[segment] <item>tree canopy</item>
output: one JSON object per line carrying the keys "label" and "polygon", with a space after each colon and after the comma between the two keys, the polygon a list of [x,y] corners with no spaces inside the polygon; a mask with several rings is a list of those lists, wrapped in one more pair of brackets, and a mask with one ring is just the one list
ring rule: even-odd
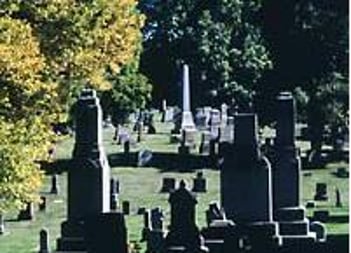
{"label": "tree canopy", "polygon": [[251,99],[262,73],[271,66],[267,51],[263,42],[259,28],[256,24],[260,1],[215,0],[217,1],[188,0],[176,1],[144,0],[138,5],[148,18],[144,30],[144,52],[142,56],[142,68],[144,72],[154,83],[158,98],[166,97],[174,103],[174,94],[178,93],[177,81],[179,80],[179,72],[183,63],[187,63],[190,67],[191,87],[194,95],[193,100],[195,105],[200,105],[205,101],[212,100],[215,104],[220,101],[231,103],[234,96],[239,107],[246,105]]}
{"label": "tree canopy", "polygon": [[51,132],[50,124],[60,120],[61,113],[67,111],[67,105],[72,97],[77,94],[82,87],[88,85],[100,90],[113,87],[106,73],[118,74],[125,65],[133,61],[140,50],[141,35],[140,30],[144,20],[137,10],[135,0],[102,0],[90,1],[68,0],[29,1],[25,0],[5,0],[0,2],[0,79],[1,83],[0,100],[0,214],[13,207],[20,208],[25,202],[37,200],[37,193],[41,183],[42,175],[35,161],[47,158],[47,152],[54,139]]}

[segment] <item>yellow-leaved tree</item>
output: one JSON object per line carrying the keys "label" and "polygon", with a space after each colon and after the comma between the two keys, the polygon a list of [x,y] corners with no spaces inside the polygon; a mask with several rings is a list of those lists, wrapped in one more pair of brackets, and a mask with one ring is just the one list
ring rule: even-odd
{"label": "yellow-leaved tree", "polygon": [[39,1],[17,0],[2,0],[0,4],[0,160],[0,214],[12,208],[21,208],[25,202],[38,200],[38,191],[41,185],[42,173],[35,161],[46,159],[49,145],[55,138],[51,132],[50,124],[58,120],[62,113],[67,112],[67,106],[71,98],[79,92],[82,87],[88,85],[99,90],[108,89],[112,86],[106,76],[106,72],[118,74],[122,67],[135,59],[140,51],[141,39],[141,34],[140,30],[143,24],[143,17],[136,9],[137,0],[93,0],[89,1],[71,0],[53,0]]}

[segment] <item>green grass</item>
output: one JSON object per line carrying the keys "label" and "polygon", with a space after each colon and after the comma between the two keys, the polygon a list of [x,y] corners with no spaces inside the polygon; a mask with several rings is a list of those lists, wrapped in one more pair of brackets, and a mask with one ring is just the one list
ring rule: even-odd
{"label": "green grass", "polygon": [[[144,168],[120,167],[111,169],[111,174],[120,180],[120,201],[127,200],[131,201],[131,215],[126,217],[129,239],[139,242],[144,218],[136,213],[139,207],[151,208],[159,206],[163,209],[166,217],[164,223],[166,227],[169,223],[169,213],[168,194],[159,194],[162,177],[172,176],[179,179],[185,179],[190,187],[196,172],[166,172],[157,168]],[[56,240],[60,235],[60,224],[66,219],[66,172],[59,176],[60,194],[56,196],[48,194],[50,187],[50,177],[46,178],[41,193],[48,198],[47,212],[43,213],[37,211],[35,220],[31,222],[21,221],[6,221],[6,231],[5,235],[0,236],[0,253],[33,253],[38,251],[39,232],[41,228],[46,227],[50,233],[50,242],[52,249],[56,248]],[[329,209],[332,215],[348,215],[349,200],[348,195],[348,179],[339,179],[329,174],[341,164],[330,164],[327,168],[313,171],[310,177],[301,176],[303,186],[301,203],[305,204],[307,200],[313,199],[316,182],[327,182],[330,199],[326,202],[317,202],[317,207],[313,210],[320,209]],[[204,168],[203,172],[208,181],[208,192],[204,194],[198,194],[197,217],[197,224],[201,227],[205,225],[205,211],[210,201],[219,201],[219,171]],[[145,148],[161,152],[177,152],[177,144],[170,144],[170,132],[173,124],[164,124],[156,123],[158,134],[151,136],[145,134],[143,142],[137,145],[134,150]],[[71,158],[74,138],[70,137],[59,143],[56,154],[56,159]],[[104,132],[104,148],[108,154],[122,152],[122,147],[115,145],[112,141],[113,128],[106,128]],[[348,222],[339,224],[327,224],[328,233],[348,233]],[[334,208],[335,197],[334,190],[336,186],[341,190],[344,208]],[[6,215],[6,219],[16,219],[17,211]],[[305,147],[307,143],[298,143]],[[308,214],[312,215],[312,210],[308,210]]]}

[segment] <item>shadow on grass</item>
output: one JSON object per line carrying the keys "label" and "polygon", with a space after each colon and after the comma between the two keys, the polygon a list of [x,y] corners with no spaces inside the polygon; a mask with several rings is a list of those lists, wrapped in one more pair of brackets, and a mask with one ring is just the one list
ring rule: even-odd
{"label": "shadow on grass", "polygon": [[[150,160],[144,165],[139,167],[152,167],[160,169],[160,172],[176,171],[181,172],[186,172],[200,169],[209,168],[215,168],[216,162],[208,156],[194,155],[191,154],[181,155],[174,153],[152,152],[152,156]],[[111,167],[138,167],[138,152],[132,152],[128,154],[120,153],[112,154],[108,155],[108,160]],[[54,174],[59,174],[65,171],[69,170],[69,168],[73,166],[73,161],[70,159],[61,159],[50,163],[46,162],[40,162],[41,168],[47,175]]]}

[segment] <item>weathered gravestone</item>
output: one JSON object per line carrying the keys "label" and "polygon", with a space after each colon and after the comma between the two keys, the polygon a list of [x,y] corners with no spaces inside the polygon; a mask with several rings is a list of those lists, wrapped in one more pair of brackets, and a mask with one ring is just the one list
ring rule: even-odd
{"label": "weathered gravestone", "polygon": [[110,181],[110,209],[115,211],[116,209],[117,211],[118,204],[119,184],[117,179],[111,178]]}
{"label": "weathered gravestone", "polygon": [[336,174],[335,172],[336,177],[341,178],[347,178],[349,177],[349,173],[347,169],[348,168],[342,167],[338,168],[337,169]]}
{"label": "weathered gravestone", "polygon": [[58,177],[55,173],[53,176],[52,174],[51,181],[51,186],[50,193],[53,194],[58,194],[59,192],[58,181]]}
{"label": "weathered gravestone", "polygon": [[47,200],[45,196],[40,196],[39,209],[39,211],[45,211],[46,209],[47,204]]}
{"label": "weathered gravestone", "polygon": [[214,139],[218,139],[219,135],[219,130],[221,126],[221,124],[220,111],[217,109],[212,109],[210,113],[210,126],[211,138]]}
{"label": "weathered gravestone", "polygon": [[174,117],[174,108],[172,107],[168,107],[165,112],[165,118],[164,122],[172,122]]}
{"label": "weathered gravestone", "polygon": [[122,204],[122,213],[125,215],[129,215],[130,213],[130,202],[128,201],[123,201]]}
{"label": "weathered gravestone", "polygon": [[153,117],[153,114],[150,113],[146,114],[146,115],[144,123],[146,127],[147,125],[148,132],[146,133],[151,134],[156,134],[156,130]]}
{"label": "weathered gravestone", "polygon": [[141,150],[138,152],[137,159],[137,167],[142,167],[147,165],[151,160],[153,156],[152,152],[149,150]]}
{"label": "weathered gravestone", "polygon": [[199,153],[201,154],[205,154],[203,153],[208,154],[209,152],[209,144],[211,137],[211,136],[209,132],[203,132],[201,135],[201,141],[199,147]]}
{"label": "weathered gravestone", "polygon": [[124,149],[124,154],[129,154],[130,152],[130,140],[126,140],[123,145]]}
{"label": "weathered gravestone", "polygon": [[164,215],[160,207],[157,207],[151,210],[151,228],[154,230],[163,230],[163,225]]}
{"label": "weathered gravestone", "polygon": [[221,122],[221,123],[224,127],[227,123],[228,117],[228,105],[224,103],[221,106],[221,112],[220,110],[221,116],[220,114]]}
{"label": "weathered gravestone", "polygon": [[49,241],[49,234],[47,229],[42,229],[39,234],[40,239],[39,240],[39,249],[38,253],[48,253],[50,252]]}
{"label": "weathered gravestone", "polygon": [[316,183],[316,190],[314,198],[314,200],[319,201],[327,201],[328,199],[327,188],[327,184],[325,183]]}
{"label": "weathered gravestone", "polygon": [[238,227],[231,232],[225,240],[225,248],[237,247],[239,241],[244,237],[250,241],[250,247],[257,250],[263,247],[269,248],[276,247],[280,244],[281,238],[278,234],[278,228],[277,223],[273,221],[272,191],[271,172],[271,167],[269,161],[260,153],[257,134],[257,118],[255,114],[235,114],[235,120],[234,143],[229,150],[225,152],[224,161],[221,168],[221,203],[227,218],[235,222]]}
{"label": "weathered gravestone", "polygon": [[203,240],[196,225],[195,216],[195,206],[197,203],[195,196],[189,191],[186,188],[185,182],[182,180],[178,189],[170,194],[169,202],[171,206],[171,220],[169,228],[169,232],[165,239],[164,247],[162,251],[163,253],[188,252],[198,253],[203,252],[208,252],[208,250],[203,244]]}
{"label": "weathered gravestone", "polygon": [[281,92],[277,98],[277,112],[276,137],[273,151],[268,147],[268,152],[271,157],[273,165],[273,196],[274,218],[279,224],[279,233],[283,239],[283,244],[296,245],[314,243],[316,239],[315,234],[310,232],[309,227],[309,221],[306,217],[305,208],[299,204],[300,194],[300,171],[301,163],[298,154],[298,150],[295,145],[295,102],[291,92]]}
{"label": "weathered gravestone", "polygon": [[335,202],[335,206],[339,208],[343,206],[342,204],[340,191],[339,190],[337,187],[335,190],[336,201]]}
{"label": "weathered gravestone", "polygon": [[33,220],[34,218],[34,207],[32,202],[28,202],[30,203],[26,203],[25,208],[19,212],[17,219],[21,221],[22,220]]}
{"label": "weathered gravestone", "polygon": [[175,190],[176,179],[174,178],[167,177],[162,179],[162,186],[160,192],[163,193],[167,192],[167,193],[171,192]]}
{"label": "weathered gravestone", "polygon": [[165,116],[167,109],[167,102],[164,98],[162,101],[161,110],[162,115],[161,116],[161,122],[163,122],[164,124],[165,120]]}
{"label": "weathered gravestone", "polygon": [[146,248],[147,246],[146,252],[155,253],[161,252],[163,245],[164,240],[163,221],[163,214],[160,208],[155,208],[150,213],[150,210],[146,210],[144,214],[144,227],[142,233],[142,240],[140,241],[146,241]]}
{"label": "weathered gravestone", "polygon": [[207,190],[207,185],[206,178],[203,177],[203,172],[198,172],[193,180],[193,186],[192,191],[195,192],[206,192]]}
{"label": "weathered gravestone", "polygon": [[[86,219],[97,219],[101,213],[105,213],[110,211],[110,169],[102,144],[102,113],[99,101],[94,90],[88,89],[84,89],[76,105],[75,117],[76,125],[76,138],[73,153],[72,165],[68,173],[68,209],[67,220],[62,223],[61,232],[61,237],[57,241],[57,247],[58,251],[83,251],[87,249],[86,240],[84,236],[86,230],[85,223]],[[102,231],[96,231],[102,234],[106,233]]]}
{"label": "weathered gravestone", "polygon": [[199,130],[203,130],[207,129],[207,117],[205,113],[204,108],[197,108],[196,111],[195,116],[195,120],[196,126]]}

